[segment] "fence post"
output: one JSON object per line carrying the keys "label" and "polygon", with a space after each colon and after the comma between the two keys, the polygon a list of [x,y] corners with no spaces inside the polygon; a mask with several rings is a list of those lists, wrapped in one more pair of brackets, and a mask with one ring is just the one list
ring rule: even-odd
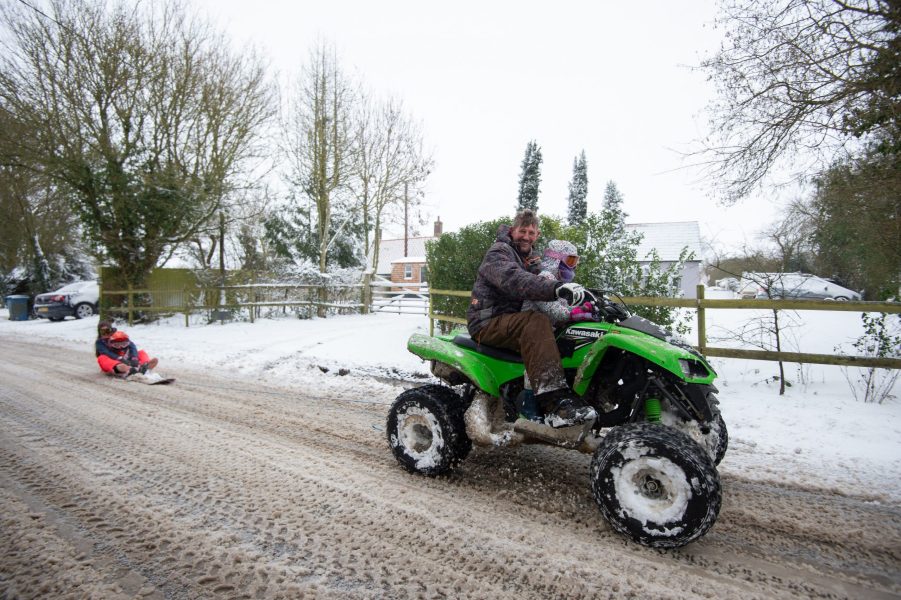
{"label": "fence post", "polygon": [[188,289],[187,285],[183,285],[183,310],[185,317],[185,327],[188,328],[189,326],[189,296]]}
{"label": "fence post", "polygon": [[327,308],[324,304],[328,302],[328,291],[326,286],[324,283],[320,283],[318,290],[318,296],[319,300],[317,306],[317,316],[320,318],[327,318]]}
{"label": "fence post", "polygon": [[705,295],[705,286],[699,283],[696,287],[696,293],[698,302],[697,307],[697,324],[698,346],[699,351],[702,355],[706,355],[706,317],[705,310],[701,303],[704,299]]}
{"label": "fence post", "polygon": [[434,323],[432,305],[432,300],[433,294],[430,288],[429,296],[428,305],[427,311],[428,309],[429,324],[430,322],[429,329],[429,333],[430,337],[434,337]]}
{"label": "fence post", "polygon": [[362,286],[363,284],[362,293],[362,297],[361,301],[362,305],[361,314],[368,314],[369,312],[371,300],[371,282],[372,276],[369,272],[363,274]]}
{"label": "fence post", "polygon": [[251,275],[251,294],[250,319],[251,324],[253,324],[255,315],[254,315],[256,307],[255,304],[257,301],[256,274],[254,270]]}
{"label": "fence post", "polygon": [[133,287],[131,283],[128,283],[127,288],[128,292],[127,296],[128,302],[127,321],[130,328],[133,324]]}

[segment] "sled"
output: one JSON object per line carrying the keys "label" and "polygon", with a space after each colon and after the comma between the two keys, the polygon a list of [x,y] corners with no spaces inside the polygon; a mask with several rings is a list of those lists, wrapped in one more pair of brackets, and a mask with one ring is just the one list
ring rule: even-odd
{"label": "sled", "polygon": [[175,382],[175,378],[167,378],[151,372],[146,374],[138,373],[133,374],[126,377],[125,380],[151,385],[166,385]]}

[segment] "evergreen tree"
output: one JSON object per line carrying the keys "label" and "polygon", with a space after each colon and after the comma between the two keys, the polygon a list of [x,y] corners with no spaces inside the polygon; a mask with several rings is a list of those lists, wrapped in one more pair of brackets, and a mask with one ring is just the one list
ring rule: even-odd
{"label": "evergreen tree", "polygon": [[537,206],[540,182],[540,166],[542,162],[541,150],[533,139],[527,145],[525,155],[521,165],[521,173],[519,183],[518,201],[517,210],[530,209],[537,212]]}
{"label": "evergreen tree", "polygon": [[[283,208],[268,217],[263,223],[265,243],[277,261],[298,266],[319,264],[321,244],[316,219],[316,206],[307,196],[291,194]],[[349,208],[339,204],[331,208],[329,228],[332,241],[328,248],[326,265],[326,269],[356,267],[364,264],[365,256],[360,243],[362,228],[362,224],[352,218]]]}
{"label": "evergreen tree", "polygon": [[572,180],[569,184],[568,211],[568,224],[575,225],[583,221],[587,214],[587,198],[588,188],[587,167],[584,149],[579,156],[574,159]]}
{"label": "evergreen tree", "polygon": [[623,211],[622,205],[624,201],[624,197],[617,187],[613,180],[607,182],[603,199],[603,208],[604,212],[609,214],[613,222],[617,224],[615,232],[620,233],[624,230],[625,224],[625,218],[629,215]]}

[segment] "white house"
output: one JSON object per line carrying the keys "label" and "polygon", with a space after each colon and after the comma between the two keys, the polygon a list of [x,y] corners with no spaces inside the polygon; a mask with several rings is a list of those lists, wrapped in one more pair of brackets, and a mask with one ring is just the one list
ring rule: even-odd
{"label": "white house", "polygon": [[685,262],[681,282],[682,295],[686,298],[697,298],[696,287],[702,280],[701,247],[699,223],[695,221],[679,222],[646,223],[626,224],[626,230],[639,232],[644,235],[637,252],[638,259],[644,264],[650,264],[648,256],[655,249],[663,267],[666,268],[677,261],[683,248],[687,247],[689,252],[694,254],[693,259]]}

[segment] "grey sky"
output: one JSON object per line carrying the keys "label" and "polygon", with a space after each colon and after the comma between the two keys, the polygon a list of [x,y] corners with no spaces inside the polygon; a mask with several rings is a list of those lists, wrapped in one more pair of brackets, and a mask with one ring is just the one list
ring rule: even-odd
{"label": "grey sky", "polygon": [[702,73],[690,69],[718,46],[719,32],[713,27],[714,1],[625,3],[601,2],[476,2],[354,1],[312,2],[223,0],[193,0],[196,9],[228,32],[237,44],[251,42],[265,52],[279,72],[297,72],[317,37],[334,43],[345,68],[358,70],[374,93],[402,98],[408,112],[421,122],[428,146],[433,149],[437,167],[429,179],[425,208],[430,221],[440,215],[447,230],[514,212],[520,165],[528,140],[536,139],[544,157],[539,208],[542,213],[565,215],[567,190],[574,157],[584,149],[588,160],[589,210],[599,209],[606,181],[613,179],[624,195],[629,222],[698,220],[706,238],[735,247],[776,217],[770,200],[752,199],[728,210],[716,205],[698,171],[688,168],[679,154],[705,133],[706,119],[702,112],[712,89]]}

